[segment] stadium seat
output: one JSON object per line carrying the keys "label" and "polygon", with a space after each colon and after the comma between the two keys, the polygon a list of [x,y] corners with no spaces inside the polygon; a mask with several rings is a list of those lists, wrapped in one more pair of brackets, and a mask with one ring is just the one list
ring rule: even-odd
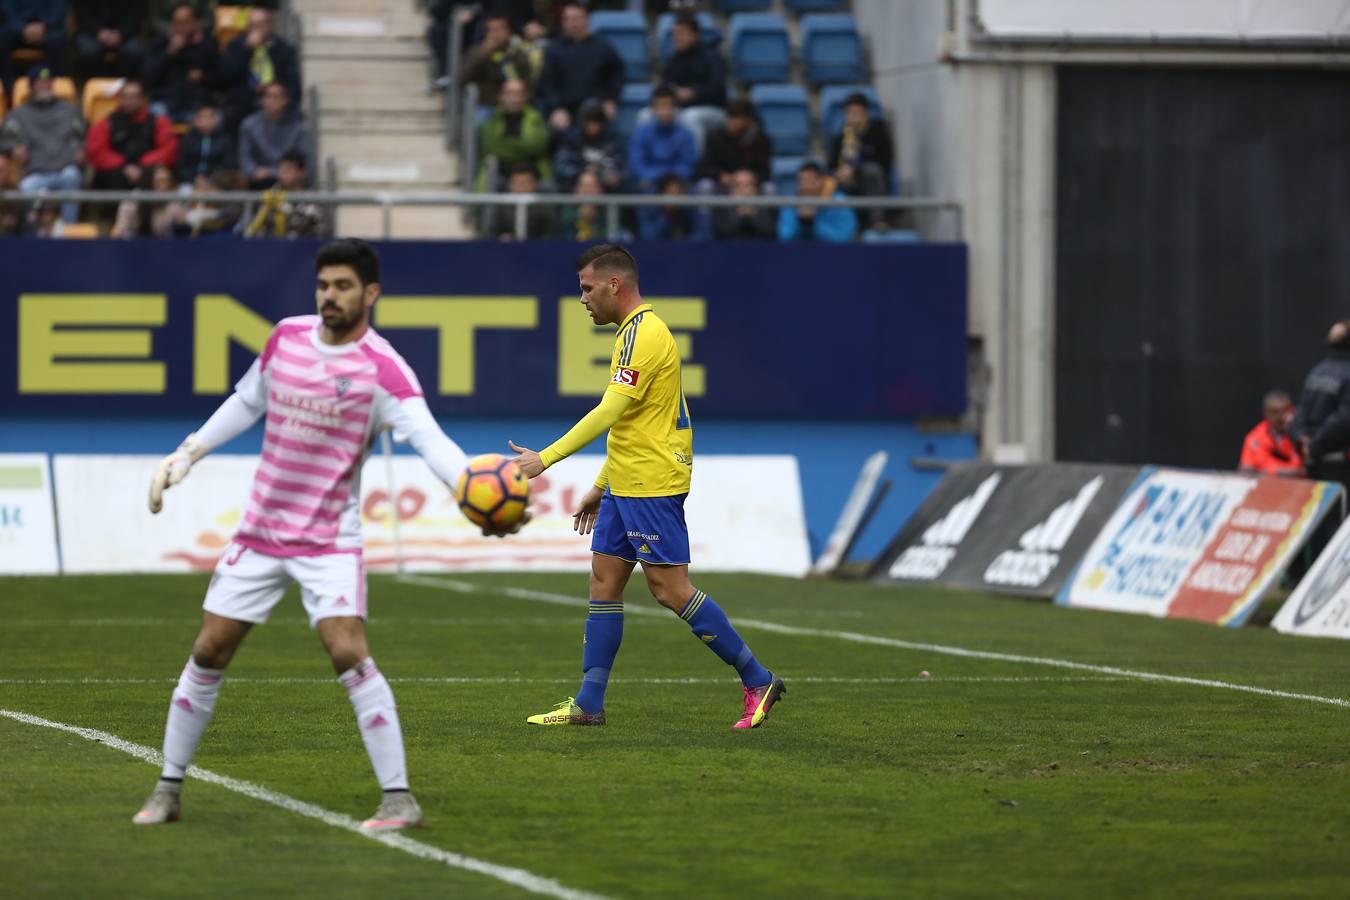
{"label": "stadium seat", "polygon": [[745,83],[784,82],[788,80],[790,72],[791,50],[786,22],[781,15],[770,13],[740,13],[732,17],[729,30],[730,52],[733,72],[738,79]]}
{"label": "stadium seat", "polygon": [[96,239],[100,236],[98,226],[92,222],[77,222],[63,224],[62,237],[66,239],[80,239],[85,240]]}
{"label": "stadium seat", "polygon": [[635,82],[648,80],[651,76],[650,55],[645,17],[640,13],[629,11],[597,11],[590,15],[591,30],[611,44],[624,62],[626,81]]}
{"label": "stadium seat", "polygon": [[797,170],[805,161],[805,157],[797,156],[774,156],[771,161],[771,179],[779,195],[791,195],[796,193],[796,180]]}
{"label": "stadium seat", "polygon": [[911,229],[889,229],[881,230],[869,228],[862,232],[861,239],[863,243],[884,244],[909,243],[919,243],[921,239],[918,233]]}
{"label": "stadium seat", "polygon": [[840,11],[846,7],[844,0],[785,0],[785,6],[795,14],[812,13],[824,13]]}
{"label": "stadium seat", "polygon": [[819,95],[822,136],[827,143],[842,130],[844,118],[843,110],[846,99],[854,93],[862,93],[867,99],[873,116],[879,118],[883,115],[875,92],[869,84],[827,86],[822,88]]}
{"label": "stadium seat", "polygon": [[750,97],[758,112],[775,154],[782,155],[800,155],[809,152],[811,137],[811,114],[805,89],[797,84],[762,84],[751,88]]}
{"label": "stadium seat", "polygon": [[653,88],[650,83],[630,83],[623,86],[614,123],[615,133],[626,141],[635,129],[637,118],[641,111],[649,105]]}
{"label": "stadium seat", "polygon": [[772,0],[715,0],[714,5],[725,14],[744,12],[760,12],[769,10],[772,5]]}
{"label": "stadium seat", "polygon": [[251,6],[243,5],[224,5],[216,7],[214,23],[216,40],[220,49],[224,50],[231,40],[248,29]]}
{"label": "stadium seat", "polygon": [[[656,29],[660,61],[665,62],[674,52],[672,33],[675,17],[675,13],[663,13],[658,16]],[[701,12],[696,15],[700,26],[700,33],[702,41],[715,49],[721,45],[723,36],[712,14]]]}
{"label": "stadium seat", "polygon": [[90,126],[115,110],[118,102],[117,95],[122,83],[121,79],[101,78],[91,78],[86,81],[83,92],[82,105],[86,125]]}
{"label": "stadium seat", "polygon": [[845,14],[810,14],[802,17],[800,24],[801,53],[807,81],[813,84],[853,83],[863,80],[863,57],[861,40],[853,16]]}
{"label": "stadium seat", "polygon": [[[77,102],[77,95],[74,80],[64,77],[53,78],[53,92],[56,97],[73,102]],[[28,100],[30,93],[30,84],[26,76],[15,80],[13,91],[13,98],[14,106],[18,107]]]}

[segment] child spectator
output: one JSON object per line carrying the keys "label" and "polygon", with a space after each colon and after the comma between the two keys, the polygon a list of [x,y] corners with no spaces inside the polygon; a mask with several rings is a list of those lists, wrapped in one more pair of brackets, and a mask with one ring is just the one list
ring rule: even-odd
{"label": "child spectator", "polygon": [[[114,239],[128,239],[145,236],[160,238],[167,238],[186,234],[188,230],[187,219],[188,207],[181,201],[152,204],[143,204],[128,200],[119,204],[111,235]],[[166,167],[161,166],[154,169],[151,178],[151,189],[157,192],[171,192],[176,190],[177,186],[172,172]]]}
{"label": "child spectator", "polygon": [[694,137],[691,131],[676,121],[676,105],[674,92],[668,87],[662,86],[653,91],[651,102],[651,119],[637,127],[631,139],[629,147],[629,173],[643,191],[651,191],[664,176],[672,173],[685,182],[693,177],[698,158]]}
{"label": "child spectator", "polygon": [[[778,235],[780,241],[815,241],[837,243],[853,241],[857,228],[857,216],[849,207],[785,207],[779,210]],[[824,178],[821,167],[815,162],[806,162],[799,169],[797,175],[798,195],[804,197],[844,197],[844,193]]]}
{"label": "child spectator", "polygon": [[246,237],[305,238],[321,237],[328,232],[327,219],[324,208],[318,204],[291,200],[287,194],[306,190],[305,156],[293,150],[285,156],[279,166],[276,187],[263,193],[263,205],[245,232]]}
{"label": "child spectator", "polygon": [[[639,209],[639,229],[643,240],[707,240],[711,237],[707,216],[700,208],[688,206],[671,206],[667,207],[643,207]],[[669,173],[661,177],[658,184],[660,194],[664,196],[688,196],[688,184],[675,173]]]}
{"label": "child spectator", "polygon": [[223,127],[223,119],[218,108],[207,102],[193,113],[192,128],[181,140],[177,172],[177,180],[185,184],[191,184],[198,175],[211,175],[219,171],[232,172],[238,169],[235,141],[226,134]]}
{"label": "child spectator", "polygon": [[622,142],[613,134],[607,117],[599,101],[592,100],[582,105],[580,112],[580,123],[563,138],[554,157],[553,170],[560,190],[567,191],[572,189],[583,170],[592,169],[606,191],[618,191],[622,185],[624,174],[624,152]]}

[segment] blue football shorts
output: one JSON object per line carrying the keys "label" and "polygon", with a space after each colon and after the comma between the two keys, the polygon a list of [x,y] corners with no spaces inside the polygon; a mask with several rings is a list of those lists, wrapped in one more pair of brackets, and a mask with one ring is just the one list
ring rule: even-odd
{"label": "blue football shorts", "polygon": [[668,565],[684,565],[690,562],[689,539],[684,514],[684,502],[687,494],[653,497],[616,497],[606,487],[593,531],[592,552],[629,561]]}

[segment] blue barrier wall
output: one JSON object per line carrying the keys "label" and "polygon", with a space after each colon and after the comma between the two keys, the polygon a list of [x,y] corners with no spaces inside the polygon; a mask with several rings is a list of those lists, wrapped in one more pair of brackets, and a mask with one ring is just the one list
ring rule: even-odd
{"label": "blue barrier wall", "polygon": [[[798,458],[806,517],[813,555],[819,553],[865,458],[878,449],[887,450],[891,458],[884,476],[893,480],[893,488],[859,543],[854,558],[875,558],[941,477],[939,472],[914,469],[908,462],[916,456],[957,460],[974,458],[976,450],[973,436],[957,434],[922,434],[909,422],[867,423],[808,421],[745,424],[711,421],[699,427],[696,438],[698,454],[787,453]],[[0,427],[0,452],[99,453],[166,454],[202,422],[200,418],[120,419],[56,419],[8,417]],[[534,447],[546,445],[573,424],[571,419],[441,419],[441,425],[471,453],[504,451],[507,437]],[[261,449],[261,426],[232,441],[222,452],[253,453]],[[746,535],[747,552],[753,552],[753,535]],[[604,452],[599,441],[585,452]],[[699,490],[696,465],[694,490]]]}
{"label": "blue barrier wall", "polygon": [[[964,245],[858,246],[664,243],[633,246],[641,267],[641,287],[681,341],[685,388],[696,425],[707,417],[848,419],[960,414],[966,406],[966,253]],[[118,410],[135,415],[207,414],[244,371],[278,318],[313,312],[313,244],[308,242],[69,242],[0,240],[1,355],[18,363],[0,367],[0,411],[46,415]],[[520,244],[400,242],[381,244],[384,297],[375,308],[375,323],[419,374],[434,412],[445,415],[574,415],[588,409],[607,382],[613,329],[596,331],[578,302],[574,260],[580,245],[552,242]]]}

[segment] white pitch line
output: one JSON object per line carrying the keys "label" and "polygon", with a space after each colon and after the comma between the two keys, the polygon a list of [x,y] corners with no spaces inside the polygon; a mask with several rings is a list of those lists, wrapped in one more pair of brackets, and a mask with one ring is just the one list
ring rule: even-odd
{"label": "white pitch line", "polygon": [[[922,678],[918,676],[904,677],[849,677],[792,675],[791,683],[878,685],[892,685],[916,683],[1054,683],[1119,682],[1131,679],[1106,676],[960,676]],[[575,678],[510,677],[412,676],[408,677],[388,677],[388,682],[395,684],[573,684]],[[177,677],[153,678],[69,678],[0,679],[0,686],[85,685],[167,685],[177,683]],[[725,685],[740,684],[737,678],[681,677],[616,677],[609,683],[654,685],[658,684]],[[225,682],[231,684],[335,684],[337,679],[310,677],[236,677],[226,675]]]}
{"label": "white pitch line", "polygon": [[[366,833],[356,819],[254,784],[194,766],[188,769],[187,776],[223,787],[228,790],[349,832],[422,859],[481,874],[533,893],[569,900],[606,900],[603,896],[566,887],[555,880],[536,875],[526,870],[501,865],[444,850],[397,833]],[[150,747],[129,742],[107,732],[65,724],[17,711],[0,709],[1,716],[26,724],[62,731],[102,744],[156,766],[163,766],[162,754]]]}
{"label": "white pitch line", "polygon": [[[1166,674],[1065,660],[902,640],[860,633],[805,628],[761,620],[737,618],[733,621],[738,627],[792,636],[831,639],[960,657],[1054,667],[1146,681],[1213,688],[1276,698],[1318,703],[1350,709],[1350,699],[1293,692],[1217,680]],[[415,584],[442,588],[460,593],[489,593],[550,604],[583,607],[588,603],[566,595],[509,587],[500,587],[426,576],[404,575],[400,579]],[[625,605],[625,615],[669,615],[664,610]]]}

